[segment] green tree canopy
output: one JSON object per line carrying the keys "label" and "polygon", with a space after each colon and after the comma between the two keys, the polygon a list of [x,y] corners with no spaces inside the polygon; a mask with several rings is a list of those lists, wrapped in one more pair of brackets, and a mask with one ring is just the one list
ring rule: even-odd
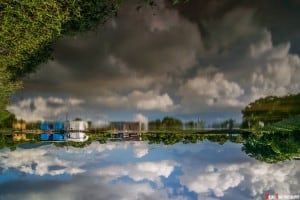
{"label": "green tree canopy", "polygon": [[271,134],[266,134],[260,135],[252,134],[246,137],[245,142],[242,149],[248,155],[258,160],[269,163],[274,163],[290,159],[297,158],[300,156],[300,136],[299,132],[279,132]]}
{"label": "green tree canopy", "polygon": [[300,114],[300,108],[299,104],[300,102],[300,94],[296,94],[294,95],[290,95],[282,97],[268,96],[270,97],[261,98],[253,102],[248,105],[242,110],[243,118],[243,126],[246,127],[249,125],[253,127],[258,126],[259,122],[263,122],[265,125],[280,121],[283,119],[292,117],[296,115]]}
{"label": "green tree canopy", "polygon": [[97,0],[93,1],[79,0],[49,0],[45,1],[41,0],[2,0],[0,3],[0,113],[5,112],[6,105],[9,103],[9,98],[14,91],[22,87],[22,79],[25,75],[34,71],[39,64],[48,60],[51,56],[52,51],[51,46],[62,34],[71,34],[75,32],[88,30],[103,22],[114,15],[115,15],[121,0]]}

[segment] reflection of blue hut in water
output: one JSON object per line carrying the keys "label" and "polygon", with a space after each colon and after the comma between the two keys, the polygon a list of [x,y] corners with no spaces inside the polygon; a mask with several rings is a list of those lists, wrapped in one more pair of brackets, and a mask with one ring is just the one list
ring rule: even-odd
{"label": "reflection of blue hut in water", "polygon": [[53,139],[53,135],[49,133],[44,133],[40,134],[40,140],[43,141],[51,141]]}
{"label": "reflection of blue hut in water", "polygon": [[63,123],[61,122],[47,123],[49,122],[44,122],[40,125],[40,129],[45,132],[43,133],[41,133],[40,136],[40,140],[43,141],[65,141],[66,139],[66,137],[64,133],[63,132]]}
{"label": "reflection of blue hut in water", "polygon": [[65,138],[65,134],[54,133],[53,136],[53,140],[56,141],[64,141],[66,137]]}
{"label": "reflection of blue hut in water", "polygon": [[40,140],[43,141],[65,141],[66,139],[66,138],[65,134],[59,133],[43,133],[41,134],[40,135]]}

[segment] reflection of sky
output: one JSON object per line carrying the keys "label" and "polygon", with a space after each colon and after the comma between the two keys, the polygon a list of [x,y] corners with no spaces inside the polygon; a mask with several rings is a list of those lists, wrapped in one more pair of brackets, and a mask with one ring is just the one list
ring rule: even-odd
{"label": "reflection of sky", "polygon": [[7,149],[0,150],[0,199],[71,199],[177,199],[263,199],[264,193],[295,194],[299,193],[299,176],[300,172],[299,161],[288,161],[277,164],[265,164],[248,157],[241,151],[241,145],[227,142],[223,145],[207,142],[196,144],[176,144],[171,146],[157,145],[149,145],[145,142],[110,142],[106,144],[93,143],[83,149],[71,147],[60,148],[50,145],[24,149],[20,148],[12,152]]}

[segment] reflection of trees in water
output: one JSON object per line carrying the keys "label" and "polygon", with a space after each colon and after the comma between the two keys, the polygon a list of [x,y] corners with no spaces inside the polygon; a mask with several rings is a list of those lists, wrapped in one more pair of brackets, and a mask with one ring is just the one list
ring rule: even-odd
{"label": "reflection of trees in water", "polygon": [[149,141],[149,144],[158,144],[162,143],[166,145],[170,145],[181,142],[185,144],[194,143],[200,142],[205,140],[205,139],[211,142],[213,142],[221,144],[221,145],[228,141],[230,141],[236,143],[242,143],[243,139],[241,135],[225,134],[197,134],[171,133],[154,133],[150,134],[146,134],[142,135],[142,140],[147,141]]}
{"label": "reflection of trees in water", "polygon": [[82,142],[58,142],[54,143],[55,146],[60,147],[71,146],[77,148],[83,148],[89,146],[93,141],[90,139],[86,140],[88,141]]}
{"label": "reflection of trees in water", "polygon": [[[175,133],[169,132],[167,133],[160,133],[142,134],[141,138],[143,142],[144,141],[148,141],[149,144],[159,144],[161,143],[167,145],[172,145],[181,142],[185,144],[195,143],[203,141],[206,139],[208,141],[221,144],[221,145],[228,141],[236,143],[242,143],[243,139],[241,135],[227,134],[219,134],[221,133],[213,134],[214,133],[208,134],[182,133]],[[78,148],[83,148],[90,145],[91,143],[96,141],[102,144],[107,143],[107,141],[111,141],[113,137],[112,134],[106,133],[101,134],[89,134],[89,139],[85,142],[53,142],[54,145],[58,147],[63,147],[70,146]],[[39,141],[39,138],[37,134],[27,134],[27,138],[31,141],[13,141],[12,135],[8,135],[0,134],[0,149],[7,147],[11,149],[11,150],[15,150],[17,146],[22,144],[39,143],[45,143]],[[49,144],[52,142],[48,142]]]}
{"label": "reflection of trees in water", "polygon": [[10,149],[12,151],[16,149],[17,145],[17,143],[12,140],[12,136],[3,134],[0,134],[0,149],[2,149],[6,147]]}
{"label": "reflection of trees in water", "polygon": [[36,143],[36,142],[38,139],[38,135],[34,134],[26,134],[26,140],[22,140],[16,141],[13,140],[13,135],[11,133],[7,134],[3,133],[0,132],[0,149],[2,149],[6,147],[10,149],[12,151],[16,150],[17,146],[22,144],[31,143]]}
{"label": "reflection of trees in water", "polygon": [[[229,141],[235,143],[243,143],[242,150],[248,155],[258,160],[269,163],[275,163],[277,162],[300,157],[300,134],[299,130],[294,132],[288,132],[264,133],[265,134],[257,133],[250,133],[242,135],[240,134],[213,134],[215,133],[207,134],[183,133],[156,133],[142,134],[142,141],[148,141],[149,144],[159,144],[172,145],[178,143],[188,144],[200,142],[205,140],[222,145]],[[83,148],[88,146],[93,142],[97,141],[101,144],[105,143],[112,138],[111,134],[89,134],[89,140],[85,142],[68,142],[54,143],[55,146],[62,147],[71,146],[77,148]],[[27,135],[27,139],[29,137],[30,141],[13,141],[12,136],[10,135],[0,134],[0,149],[7,147],[12,151],[16,149],[18,145],[27,143],[35,143],[39,144],[38,139],[38,135],[33,134],[31,135]]]}
{"label": "reflection of trees in water", "polygon": [[258,135],[254,133],[247,136],[245,139],[244,145],[242,149],[246,154],[258,160],[263,161],[269,163],[274,163],[290,159],[296,158],[300,156],[300,132],[278,132],[270,134],[266,134]]}

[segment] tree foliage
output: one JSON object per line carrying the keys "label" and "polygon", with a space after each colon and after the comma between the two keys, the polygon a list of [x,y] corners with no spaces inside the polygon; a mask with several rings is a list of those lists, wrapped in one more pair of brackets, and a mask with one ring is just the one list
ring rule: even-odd
{"label": "tree foliage", "polygon": [[75,32],[88,30],[104,22],[109,18],[115,15],[121,0],[97,0],[93,1],[77,0],[50,0],[46,1],[38,0],[2,0],[0,3],[0,113],[5,112],[6,106],[9,102],[10,95],[16,90],[22,87],[22,78],[27,74],[33,72],[39,64],[48,60],[51,56],[52,52],[51,45],[63,34],[72,34]]}
{"label": "tree foliage", "polygon": [[142,136],[142,140],[144,141],[148,141],[150,145],[151,144],[158,144],[162,143],[166,145],[172,145],[181,142],[185,144],[194,143],[200,142],[205,140],[205,139],[218,144],[222,145],[228,141],[230,141],[236,143],[242,143],[243,141],[242,137],[240,135],[234,136],[230,134],[194,134],[178,133],[174,133],[170,132],[168,133],[159,133],[143,134]]}
{"label": "tree foliage", "polygon": [[2,112],[0,112],[0,129],[5,128],[12,128],[12,124],[15,119],[15,115],[12,114],[6,111]]}
{"label": "tree foliage", "polygon": [[221,122],[217,122],[212,124],[212,128],[221,129],[227,129],[232,130],[236,124],[235,125],[235,120],[231,119],[229,119]]}
{"label": "tree foliage", "polygon": [[269,163],[274,163],[300,157],[300,136],[299,132],[295,131],[296,132],[278,132],[270,134],[261,134],[263,135],[251,134],[245,138],[245,142],[242,148],[245,153],[250,156],[258,160]]}
{"label": "tree foliage", "polygon": [[283,119],[292,117],[296,115],[300,114],[300,105],[299,107],[300,99],[300,93],[295,95],[290,95],[283,97],[279,97],[271,96],[259,99],[253,102],[248,105],[242,110],[243,118],[243,126],[246,127],[250,125],[252,127],[257,127],[261,121],[266,125],[280,121]]}
{"label": "tree foliage", "polygon": [[149,130],[155,130],[153,131],[160,130],[182,130],[183,126],[183,124],[181,120],[171,117],[167,117],[169,116],[165,117],[162,120],[158,119],[149,122]]}

